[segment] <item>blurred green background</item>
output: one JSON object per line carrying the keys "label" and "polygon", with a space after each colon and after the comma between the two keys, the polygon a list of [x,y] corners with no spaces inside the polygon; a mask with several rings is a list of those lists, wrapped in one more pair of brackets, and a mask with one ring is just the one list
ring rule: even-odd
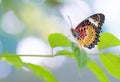
{"label": "blurred green background", "polygon": [[[101,13],[105,14],[106,19],[103,27],[103,32],[107,31],[113,34],[119,38],[120,38],[120,30],[119,26],[120,16],[120,1],[118,0],[0,0],[0,53],[5,52],[20,54],[43,54],[41,55],[47,54],[51,54],[51,50],[47,41],[48,35],[51,33],[55,33],[57,32],[65,34],[69,38],[71,38],[70,27],[71,27],[70,22],[67,16],[71,18],[73,26],[73,28],[83,20],[87,17],[93,14],[97,13]],[[44,66],[55,75],[56,79],[57,78],[58,82],[98,82],[97,78],[94,76],[92,72],[85,68],[80,75],[78,70],[77,65],[74,60],[61,56],[53,58],[45,58],[21,57],[24,62],[29,62],[35,64]],[[10,64],[3,61],[0,61],[0,82],[43,82],[43,79],[37,78],[33,73],[28,70],[24,68],[19,70],[14,68]],[[97,62],[103,69],[104,70],[103,66],[100,62],[98,56],[90,56],[93,60]],[[119,82],[119,81],[108,74],[109,79],[113,82]],[[92,52],[97,52],[97,48],[87,51]],[[60,51],[61,47],[55,50],[55,51],[59,49]],[[107,75],[106,71],[105,72]]]}

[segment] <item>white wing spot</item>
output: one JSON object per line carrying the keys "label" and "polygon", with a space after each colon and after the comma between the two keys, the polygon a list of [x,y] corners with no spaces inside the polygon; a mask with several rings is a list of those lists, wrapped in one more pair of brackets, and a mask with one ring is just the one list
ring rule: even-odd
{"label": "white wing spot", "polygon": [[92,18],[88,18],[88,20],[92,23],[97,27],[98,27],[98,21],[94,21]]}

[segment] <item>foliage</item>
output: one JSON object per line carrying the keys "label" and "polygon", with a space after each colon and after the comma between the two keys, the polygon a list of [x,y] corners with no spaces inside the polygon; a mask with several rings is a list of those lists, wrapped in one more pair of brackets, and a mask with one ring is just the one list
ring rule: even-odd
{"label": "foliage", "polygon": [[100,82],[109,82],[109,80],[103,71],[99,66],[100,65],[97,65],[94,61],[90,61],[88,64],[88,68],[94,73]]}
{"label": "foliage", "polygon": [[113,35],[109,33],[104,33],[102,34],[101,34],[100,38],[100,42],[98,44],[98,49],[101,50],[105,48],[113,47],[116,46],[120,46],[120,40],[118,39]]}
{"label": "foliage", "polygon": [[57,82],[54,76],[44,68],[40,66],[28,63],[26,63],[22,64],[33,72],[39,77],[41,78],[41,77],[47,82]]}
{"label": "foliage", "polygon": [[54,48],[60,46],[70,46],[70,43],[68,39],[62,34],[58,33],[53,33],[55,34],[50,34],[48,38],[48,40],[50,44],[51,47]]}
{"label": "foliage", "polygon": [[[117,56],[118,54],[109,53],[105,52],[102,52],[103,49],[112,47],[119,46],[120,44],[120,40],[118,39],[113,35],[109,33],[104,33],[100,35],[100,42],[98,44],[98,48],[100,51],[99,55],[100,57],[101,62],[109,73],[116,78],[119,78],[120,80],[120,76],[119,73],[120,75],[119,68],[120,70],[119,62],[120,64],[119,56]],[[80,72],[84,67],[88,67],[96,76],[100,82],[109,82],[109,80],[105,73],[104,72],[101,68],[101,67],[96,64],[98,63],[94,63],[96,62],[90,60],[90,58],[88,58],[88,53],[87,53],[83,50],[80,51],[80,50],[76,44],[70,41],[69,42],[71,43],[72,52],[67,50],[58,51],[57,53],[57,55],[59,51],[59,55],[60,54],[74,59],[78,65]],[[63,40],[62,38],[59,42],[59,46],[61,45],[62,48],[63,46],[62,47],[63,43]],[[57,38],[57,36],[55,35],[57,34],[52,34],[53,36],[51,37]],[[54,42],[50,42],[50,45],[53,45],[54,43]],[[55,42],[57,42],[57,39],[56,40],[54,39]],[[58,47],[57,44],[56,47]],[[68,43],[68,40],[66,40],[67,41]],[[74,56],[71,56],[72,55]]]}
{"label": "foliage", "polygon": [[[76,43],[72,42],[71,41],[67,39],[67,37],[62,34],[58,33],[54,33],[49,35],[48,40],[51,47],[52,48],[61,47],[69,47],[72,49],[70,50],[66,50],[63,48],[63,50],[57,51],[54,55],[53,53],[53,57],[63,55],[71,58],[75,60],[78,65],[80,72],[85,67],[89,68],[96,76],[100,82],[109,82],[109,80],[108,78],[100,66],[98,66],[96,62],[90,60],[89,56],[88,58],[88,53],[83,50],[80,50]],[[110,74],[114,77],[120,79],[120,64],[119,66],[120,60],[118,54],[111,53],[105,52],[100,51],[106,48],[118,46],[120,45],[120,40],[118,39],[113,35],[109,33],[103,33],[102,35],[101,33],[100,41],[98,45],[98,49],[100,50],[99,56],[102,64],[103,64],[105,68],[108,72]],[[57,82],[55,78],[51,73],[41,66],[36,65],[28,63],[25,63],[21,60],[19,55],[7,53],[5,52],[4,54],[3,52],[0,59],[6,61],[10,63],[15,67],[21,69],[19,68],[25,67],[29,69],[35,74],[39,77],[41,77],[47,82]]]}
{"label": "foliage", "polygon": [[82,50],[80,52],[80,49],[75,45],[76,44],[72,42],[71,45],[72,50],[76,61],[78,64],[78,68],[79,66],[80,72],[82,70],[84,66],[86,66],[87,63],[89,59],[88,58],[86,53]]}
{"label": "foliage", "polygon": [[108,72],[114,77],[120,79],[120,60],[119,56],[115,55],[117,54],[109,53],[104,53],[100,54],[100,57],[101,61]]}
{"label": "foliage", "polygon": [[15,67],[18,68],[22,68],[22,63],[23,63],[19,56],[15,54],[10,54],[5,52],[4,54],[3,52],[1,59],[10,63]]}
{"label": "foliage", "polygon": [[14,54],[10,54],[5,52],[5,54],[4,52],[1,56],[1,60],[7,61],[8,62],[12,65],[18,69],[22,68],[23,67],[27,68],[32,71],[35,75],[41,78],[42,77],[45,81],[46,82],[57,82],[54,76],[48,71],[43,67],[41,66],[36,65],[29,63],[25,63],[20,59],[19,55]]}
{"label": "foliage", "polygon": [[[88,55],[90,56],[91,55],[84,50],[80,50],[77,44],[69,40],[64,34],[58,33],[53,33],[48,36],[48,41],[51,48],[53,49],[57,47],[61,47],[64,49],[58,51],[54,54],[45,57],[47,57],[64,56],[68,57],[76,61],[77,65],[78,65],[79,71],[81,71],[86,67],[91,71],[93,72],[100,82],[110,82],[107,76],[99,65],[95,62],[91,60],[88,56]],[[37,15],[34,13],[39,13],[39,17],[36,16],[37,19],[42,19],[40,20],[36,20],[42,25],[47,25],[43,27],[53,27],[50,20],[52,19],[48,20],[46,19],[50,17],[45,17],[43,11],[45,7],[47,11],[49,15],[50,14],[49,9],[53,9],[53,11],[56,7],[57,12],[59,12],[57,8],[64,4],[64,0],[47,0],[45,1],[46,5],[43,4],[38,10],[40,10],[39,12],[35,12],[37,11],[37,8],[32,5],[29,5],[25,3],[21,2],[25,0],[2,0],[2,2],[0,6],[0,19],[1,17],[0,22],[1,20],[3,15],[7,12],[11,10],[13,10],[16,15],[17,16],[18,16],[21,21],[22,19],[22,22],[26,23],[26,27],[30,27],[32,26],[38,30],[35,31],[38,31],[40,34],[44,30],[45,30],[47,34],[47,29],[41,29],[40,32],[39,31],[37,26],[36,27],[34,26],[37,25],[35,18],[29,16]],[[100,42],[98,43],[98,47],[99,53],[94,53],[97,55],[99,55],[100,60],[106,70],[109,74],[115,78],[120,79],[120,61],[119,54],[107,52],[103,49],[119,46],[120,46],[120,40],[112,34],[108,33],[102,33],[100,36]],[[15,67],[15,68],[20,69],[23,67],[25,67],[32,71],[35,75],[39,77],[44,79],[47,82],[57,82],[57,81],[53,74],[52,74],[47,70],[44,67],[36,65],[30,63],[26,63],[21,60],[20,55],[15,54],[13,53],[3,52],[0,56],[0,60],[2,60],[8,62]],[[71,49],[72,50],[67,50],[63,48],[66,47],[67,47]],[[47,23],[50,23],[48,26]],[[44,7],[43,9],[42,11],[42,7]],[[24,33],[28,33],[30,32],[26,32]],[[29,10],[30,8],[31,10],[31,11]],[[42,54],[41,57],[43,57]],[[35,21],[34,23],[32,22]],[[56,25],[55,23],[54,25]],[[57,14],[58,16],[58,13]]]}
{"label": "foliage", "polygon": [[[48,40],[50,44],[51,48],[62,47],[71,47],[72,51],[66,50],[62,49],[64,50],[57,51],[55,55],[53,56],[56,56],[63,55],[71,58],[75,60],[78,65],[80,71],[82,71],[82,69],[86,66],[94,73],[100,82],[109,82],[109,80],[102,69],[93,61],[90,60],[90,58],[88,58],[87,53],[83,50],[80,51],[80,50],[77,45],[73,42],[69,41],[63,34],[57,33],[53,33],[55,34],[50,34],[48,38]],[[57,82],[54,76],[49,72],[45,69],[43,67],[28,63],[24,63],[20,58],[19,56],[15,54],[3,53],[2,52],[1,59],[2,60],[6,61],[10,63],[15,67],[18,68],[22,68],[23,66],[26,67],[35,73],[38,77],[42,77],[44,78],[46,82]],[[119,66],[120,60],[118,55],[117,57],[117,54],[110,53],[106,52],[101,52],[100,55],[100,59],[106,69],[110,74],[116,78],[120,79],[120,64]],[[114,36],[111,34],[107,33],[103,33],[102,35],[101,33],[100,41],[98,45],[98,49],[101,50],[105,49],[103,48],[108,48],[114,46],[118,46],[120,45],[120,41]],[[110,40],[112,41],[109,41]]]}

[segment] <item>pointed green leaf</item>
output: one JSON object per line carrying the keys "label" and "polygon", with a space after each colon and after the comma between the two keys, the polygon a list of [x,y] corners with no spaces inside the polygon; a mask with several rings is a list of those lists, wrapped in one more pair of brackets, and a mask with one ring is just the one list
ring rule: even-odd
{"label": "pointed green leaf", "polygon": [[57,81],[53,75],[48,71],[42,67],[40,66],[28,63],[24,63],[24,66],[31,70],[32,72],[40,78],[42,78],[46,81],[44,82],[57,82]]}
{"label": "pointed green leaf", "polygon": [[62,34],[58,33],[52,33],[54,34],[50,34],[48,38],[49,43],[52,48],[58,47],[61,46],[70,46],[70,43],[66,36]]}
{"label": "pointed green leaf", "polygon": [[95,62],[91,61],[90,61],[87,66],[88,66],[89,69],[94,73],[97,78],[98,78],[99,82],[110,82],[108,78],[104,72]]}
{"label": "pointed green leaf", "polygon": [[120,40],[113,35],[113,34],[108,33],[104,33],[100,35],[100,42],[98,44],[98,49],[101,50],[105,48],[113,47],[116,46],[120,46]]}
{"label": "pointed green leaf", "polygon": [[1,59],[10,63],[17,68],[22,68],[22,65],[23,63],[21,59],[18,55],[14,54],[10,54],[5,52],[6,53],[2,53],[2,58]]}
{"label": "pointed green leaf", "polygon": [[109,73],[116,78],[120,79],[120,59],[116,54],[108,53],[102,53],[100,56],[101,61],[104,66]]}
{"label": "pointed green leaf", "polygon": [[75,58],[74,57],[73,53],[67,50],[61,50],[57,52],[56,51],[56,55],[63,55],[71,58]]}
{"label": "pointed green leaf", "polygon": [[89,59],[88,58],[86,53],[82,50],[80,52],[80,50],[76,45],[76,44],[72,42],[71,45],[72,50],[74,54],[75,59],[77,63],[80,70],[81,71],[86,65]]}

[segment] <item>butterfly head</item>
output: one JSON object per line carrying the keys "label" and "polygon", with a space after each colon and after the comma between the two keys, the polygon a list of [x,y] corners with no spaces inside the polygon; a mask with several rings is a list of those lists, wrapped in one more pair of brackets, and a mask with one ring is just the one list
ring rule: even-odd
{"label": "butterfly head", "polygon": [[77,32],[74,32],[76,31],[72,28],[71,27],[71,32],[75,39],[76,37],[78,40],[79,34],[78,36]]}

